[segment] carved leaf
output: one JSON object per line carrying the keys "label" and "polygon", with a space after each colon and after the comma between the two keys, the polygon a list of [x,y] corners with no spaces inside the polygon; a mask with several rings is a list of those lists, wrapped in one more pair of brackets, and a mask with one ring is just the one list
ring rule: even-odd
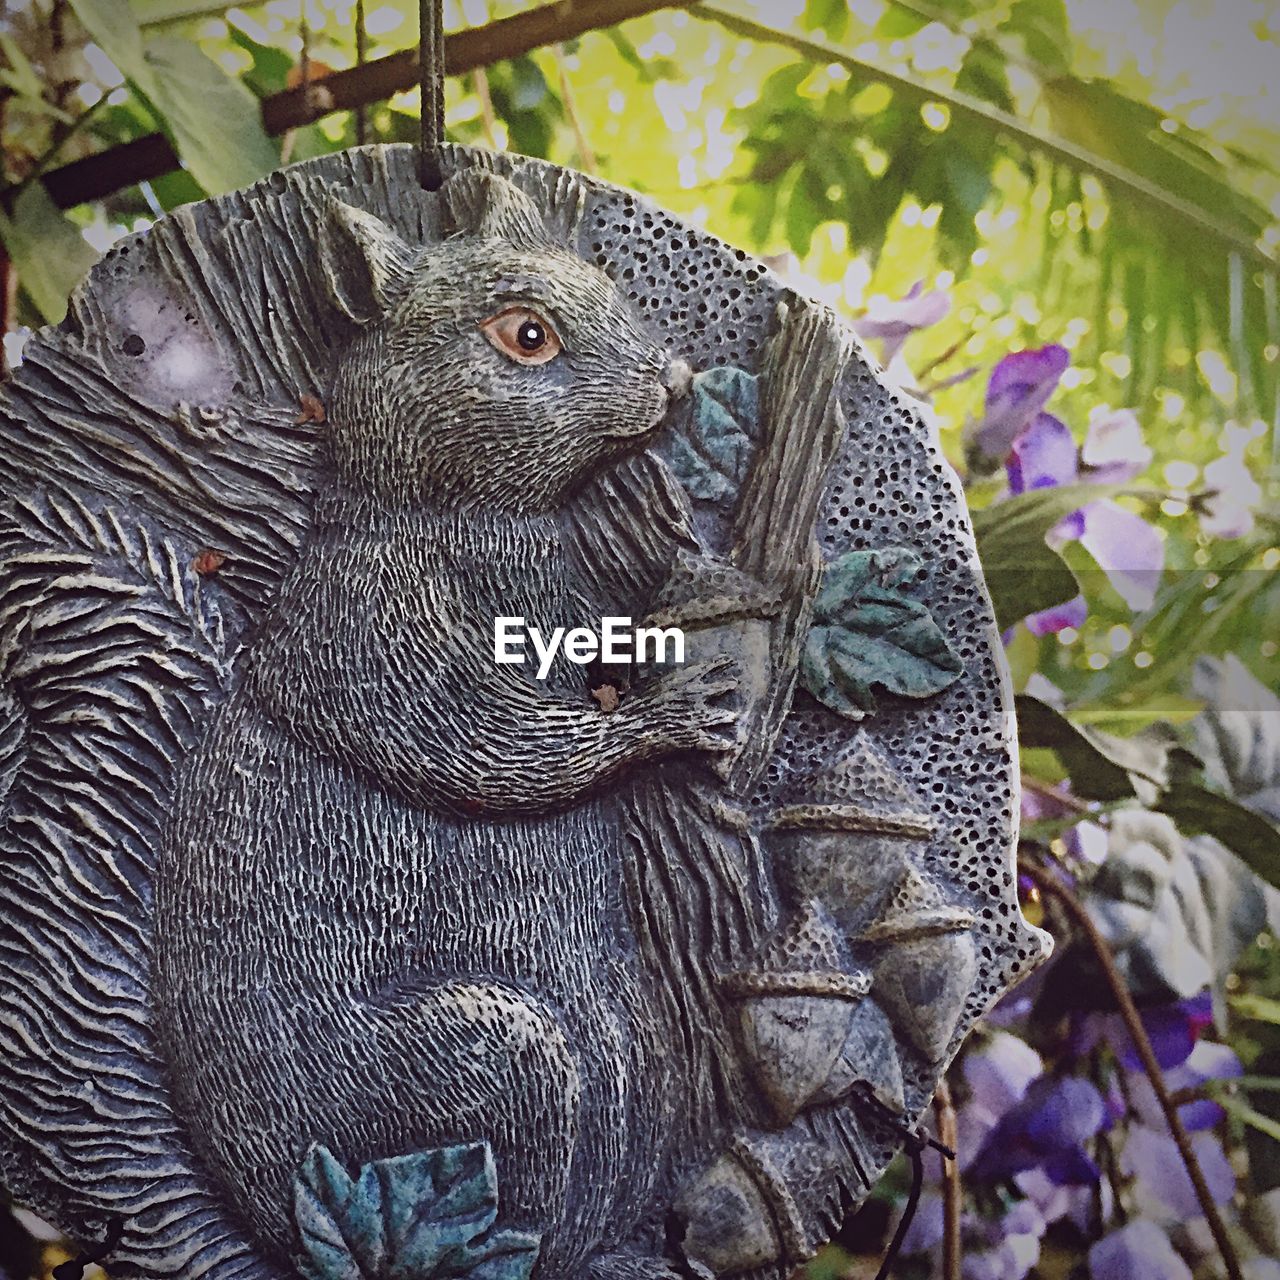
{"label": "carved leaf", "polygon": [[746,478],[759,433],[760,402],[758,377],[740,369],[731,367],[710,369],[695,376],[691,386],[689,412],[680,416],[670,439],[670,467],[691,498],[725,506],[732,506]]}
{"label": "carved leaf", "polygon": [[307,1280],[489,1280],[528,1280],[537,1256],[539,1237],[518,1231],[491,1231],[497,1216],[497,1179],[489,1144],[476,1143],[376,1161],[364,1166],[354,1180],[323,1145],[310,1150],[295,1181],[295,1214],[306,1256],[301,1265]]}
{"label": "carved leaf", "polygon": [[922,572],[917,555],[902,547],[848,553],[828,566],[814,604],[813,623],[801,658],[800,673],[804,686],[826,706],[855,721],[876,709],[873,685],[904,697],[922,698],[941,692],[958,678],[964,668],[925,605],[912,595]]}

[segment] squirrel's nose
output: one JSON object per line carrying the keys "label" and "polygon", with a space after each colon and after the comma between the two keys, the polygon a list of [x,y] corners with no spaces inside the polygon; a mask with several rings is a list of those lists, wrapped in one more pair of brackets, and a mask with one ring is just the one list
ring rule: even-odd
{"label": "squirrel's nose", "polygon": [[689,392],[693,374],[688,362],[679,357],[668,361],[660,377],[660,382],[672,399],[681,399]]}

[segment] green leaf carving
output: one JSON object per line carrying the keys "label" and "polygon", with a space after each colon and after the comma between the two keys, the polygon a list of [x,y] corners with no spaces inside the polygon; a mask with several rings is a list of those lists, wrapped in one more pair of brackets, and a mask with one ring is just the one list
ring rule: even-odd
{"label": "green leaf carving", "polygon": [[476,1143],[376,1161],[363,1166],[354,1180],[325,1146],[310,1149],[295,1180],[295,1217],[303,1245],[302,1275],[312,1280],[528,1280],[538,1253],[539,1236],[515,1231],[493,1231],[498,1205],[496,1172],[488,1143]]}
{"label": "green leaf carving", "polygon": [[814,605],[813,621],[800,661],[800,678],[805,687],[825,705],[854,721],[875,710],[874,685],[903,697],[924,698],[944,690],[958,678],[964,668],[925,605],[913,596],[922,574],[919,558],[906,547],[848,553],[828,566]]}
{"label": "green leaf carving", "polygon": [[731,367],[708,370],[695,376],[691,388],[688,412],[679,419],[671,435],[669,460],[672,471],[692,498],[724,506],[732,506],[748,473],[759,432],[760,403],[758,378],[740,369]]}

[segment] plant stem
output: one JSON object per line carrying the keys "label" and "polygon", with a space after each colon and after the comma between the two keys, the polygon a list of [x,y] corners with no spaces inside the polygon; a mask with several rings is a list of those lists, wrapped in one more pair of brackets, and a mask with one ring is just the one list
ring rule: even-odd
{"label": "plant stem", "polygon": [[1036,883],[1041,892],[1056,899],[1089,942],[1107,979],[1123,1021],[1151,1084],[1192,1183],[1196,1196],[1222,1258],[1228,1280],[1243,1280],[1239,1259],[1181,1120],[1139,1013],[1109,946],[1078,896],[1048,869],[1021,858],[1018,869]]}
{"label": "plant stem", "polygon": [[[687,8],[692,0],[594,0],[593,4],[557,0],[478,26],[450,32],[445,41],[445,69],[447,75],[459,75],[600,29],[667,8]],[[273,94],[262,100],[263,124],[269,135],[279,135],[296,126],[314,122],[321,114],[378,102],[416,86],[420,77],[416,46],[324,77],[327,99],[321,112],[301,87]],[[55,204],[63,209],[107,197],[119,190],[166,175],[180,166],[169,139],[156,132],[60,167],[46,175],[43,182]]]}
{"label": "plant stem", "polygon": [[1071,812],[1087,816],[1097,816],[1097,810],[1088,803],[1047,783],[1043,783],[1025,774],[1021,778],[1023,788],[1039,795]]}
{"label": "plant stem", "polygon": [[80,131],[105,103],[108,95],[104,93],[95,103],[85,109],[62,131],[52,141],[42,154],[36,158],[31,167],[17,182],[11,183],[0,189],[0,197],[8,203],[14,201],[33,183],[41,178],[68,142],[77,135]]}
{"label": "plant stem", "polygon": [[934,1106],[939,1142],[957,1153],[957,1159],[942,1159],[944,1225],[942,1265],[942,1280],[960,1280],[962,1251],[961,1232],[961,1215],[963,1191],[958,1159],[958,1126],[948,1082],[945,1076],[938,1083],[934,1097]]}
{"label": "plant stem", "polygon": [[551,47],[557,67],[561,100],[575,136],[575,144],[582,170],[587,173],[592,174],[596,172],[598,166],[595,154],[587,139],[583,124],[576,107],[576,102],[569,79],[565,52],[562,43]]}

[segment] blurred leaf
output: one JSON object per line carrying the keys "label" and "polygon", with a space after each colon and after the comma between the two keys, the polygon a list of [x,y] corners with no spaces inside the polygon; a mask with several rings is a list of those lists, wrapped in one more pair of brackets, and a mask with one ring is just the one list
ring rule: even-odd
{"label": "blurred leaf", "polygon": [[278,164],[278,151],[263,129],[258,104],[241,80],[226,74],[191,41],[168,36],[145,40],[126,0],[71,0],[83,26],[154,112],[158,124],[171,138],[181,160],[206,192],[217,193],[248,185],[262,177]]}
{"label": "blurred leaf", "polygon": [[678,79],[681,73],[679,64],[667,57],[658,57],[642,58],[629,38],[617,27],[608,27],[602,32],[610,41],[623,59],[633,69],[642,84],[652,84],[662,80]]}
{"label": "blurred leaf", "polygon": [[140,26],[145,27],[173,23],[208,15],[211,7],[210,0],[131,0],[131,7]]}
{"label": "blurred leaf", "polygon": [[1218,1101],[1222,1107],[1245,1124],[1270,1138],[1280,1144],[1280,1121],[1258,1111],[1240,1099],[1227,1095],[1218,1095]]}
{"label": "blurred leaf", "polygon": [[225,73],[195,45],[178,38],[166,37],[150,41],[147,53],[150,85],[141,90],[159,115],[186,167],[206,191],[216,193],[246,186],[269,173],[279,162],[278,150],[263,129],[258,104],[246,87],[237,79]]}
{"label": "blurred leaf", "polygon": [[1122,738],[1073,721],[1050,705],[1023,693],[1015,698],[1020,741],[1027,747],[1052,749],[1068,772],[1074,794],[1088,800],[1113,801],[1136,797],[1143,805],[1170,817],[1185,834],[1209,834],[1235,853],[1257,875],[1273,886],[1280,887],[1280,831],[1265,818],[1204,783],[1200,761],[1155,726],[1149,733]]}
{"label": "blurred leaf", "polygon": [[801,259],[809,254],[814,234],[830,213],[825,175],[811,165],[805,165],[798,173],[789,195],[786,212],[786,237],[790,247]]}
{"label": "blurred leaf", "polygon": [[850,16],[846,0],[809,0],[804,17],[805,26],[812,30],[821,30],[829,39],[840,41],[848,31]]}
{"label": "blurred leaf", "polygon": [[1251,993],[1237,993],[1228,996],[1228,1003],[1232,1011],[1243,1017],[1273,1025],[1280,1026],[1280,1000],[1274,999]]}
{"label": "blurred leaf", "polygon": [[1122,487],[1084,483],[1033,490],[971,513],[978,551],[1001,631],[1029,615],[1070,600],[1081,590],[1077,578],[1058,553],[1046,544],[1046,535],[1065,517],[1091,502],[1122,492]]}
{"label": "blurred leaf", "polygon": [[1264,817],[1229,797],[1191,778],[1175,780],[1162,794],[1158,804],[1159,811],[1169,815],[1185,833],[1210,835],[1235,852],[1254,873],[1274,887],[1280,888],[1280,831]]}
{"label": "blurred leaf", "polygon": [[991,167],[994,162],[994,152],[970,130],[952,126],[938,145],[942,149],[945,183],[939,229],[944,245],[948,265],[957,270],[964,269],[978,243],[978,234],[975,219],[985,204],[992,189]]}
{"label": "blurred leaf", "polygon": [[284,90],[288,74],[294,64],[293,59],[285,50],[262,44],[256,41],[233,22],[228,22],[228,37],[232,44],[249,54],[252,60],[251,66],[242,76],[243,81],[258,98]]}
{"label": "blurred leaf", "polygon": [[1011,9],[1009,16],[1001,26],[1001,32],[1020,38],[1028,56],[1041,67],[1051,73],[1062,73],[1069,69],[1072,44],[1068,19],[1064,0],[1016,0]]}
{"label": "blurred leaf", "polygon": [[975,43],[962,60],[956,80],[956,88],[961,92],[968,93],[991,103],[1003,111],[1013,111],[1015,106],[1010,89],[1005,61],[986,44]]}
{"label": "blurred leaf", "polygon": [[0,237],[17,271],[19,281],[45,322],[58,323],[65,314],[70,293],[98,257],[75,224],[58,210],[40,182],[33,182],[20,193],[9,215],[0,210]]}
{"label": "blurred leaf", "polygon": [[1020,743],[1027,747],[1052,749],[1060,759],[1071,781],[1073,793],[1083,799],[1112,802],[1136,796],[1135,777],[1143,784],[1159,786],[1167,779],[1167,743],[1131,738],[1117,738],[1086,726],[1076,725],[1061,712],[1032,696],[1020,693],[1015,700]]}
{"label": "blurred leaf", "polygon": [[152,193],[162,208],[167,211],[174,209],[182,205],[202,199],[205,193],[191,173],[184,169],[180,169],[156,179],[150,184]]}
{"label": "blurred leaf", "polygon": [[144,52],[141,30],[126,0],[72,0],[72,7],[88,34],[127,79],[132,79],[140,71],[145,77]]}
{"label": "blurred leaf", "polygon": [[875,36],[891,40],[904,39],[916,34],[928,24],[928,19],[906,7],[890,3],[875,25]]}
{"label": "blurred leaf", "polygon": [[525,55],[489,69],[490,93],[497,115],[507,125],[512,148],[524,154],[542,156],[548,155],[553,135],[553,123],[563,115],[560,100],[552,94],[541,69],[532,57]]}
{"label": "blurred leaf", "polygon": [[1083,725],[1091,725],[1105,730],[1113,727],[1119,732],[1135,724],[1147,725],[1157,720],[1173,724],[1188,722],[1203,710],[1204,703],[1200,700],[1171,692],[1166,692],[1138,702],[1119,704],[1110,701],[1072,704],[1070,714],[1073,722]]}
{"label": "blurred leaf", "polygon": [[0,52],[4,59],[4,66],[0,68],[0,84],[6,87],[19,97],[27,99],[31,104],[53,108],[44,102],[44,92],[45,84],[17,42],[10,34],[0,32]]}

